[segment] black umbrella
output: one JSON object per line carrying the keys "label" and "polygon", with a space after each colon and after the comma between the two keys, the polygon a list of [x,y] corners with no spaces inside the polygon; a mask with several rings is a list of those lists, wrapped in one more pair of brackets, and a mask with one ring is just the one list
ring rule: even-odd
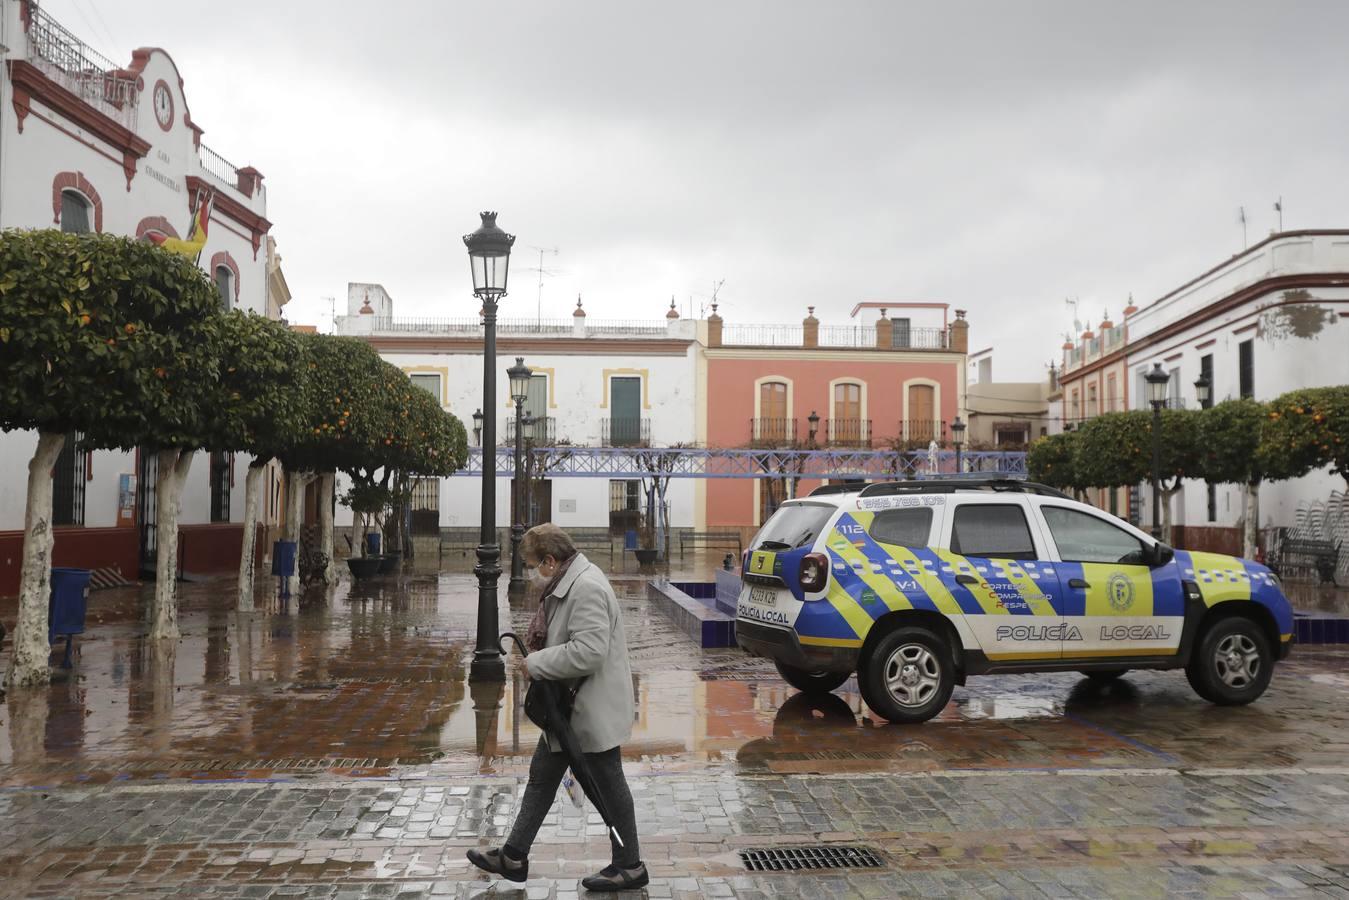
{"label": "black umbrella", "polygon": [[[615,827],[578,739],[571,725],[574,692],[561,682],[551,680],[531,679],[524,701],[525,712],[530,721],[557,740],[567,757],[574,778],[601,816],[613,840],[621,847],[625,846]],[[528,656],[528,649],[516,634],[508,632],[501,634],[501,652],[505,655],[504,641],[508,638],[514,641],[523,658]]]}

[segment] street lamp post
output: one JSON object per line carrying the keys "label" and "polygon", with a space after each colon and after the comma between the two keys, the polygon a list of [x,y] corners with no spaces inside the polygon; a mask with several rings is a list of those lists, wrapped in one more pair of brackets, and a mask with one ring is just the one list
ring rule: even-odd
{"label": "street lamp post", "polygon": [[962,474],[962,456],[963,440],[966,429],[966,424],[957,416],[950,427],[955,455],[956,475]]}
{"label": "street lamp post", "polygon": [[498,301],[506,295],[510,251],[515,238],[496,226],[496,212],[481,212],[481,227],[463,238],[469,254],[475,295],[482,303],[484,334],[483,409],[490,411],[483,419],[482,439],[483,457],[480,542],[476,550],[477,564],[474,569],[478,582],[478,605],[476,645],[469,675],[471,681],[504,681],[505,671],[498,636],[498,583],[501,572],[495,517],[496,373],[496,320]]}
{"label": "street lamp post", "polygon": [[1207,374],[1201,372],[1200,377],[1194,382],[1194,386],[1198,402],[1201,409],[1208,409],[1211,405],[1211,380]]}
{"label": "street lamp post", "polygon": [[816,445],[816,439],[820,418],[817,411],[813,410],[808,417],[809,429],[809,448],[814,449]]}
{"label": "street lamp post", "polygon": [[481,447],[481,441],[484,418],[481,409],[478,409],[472,414],[474,438],[474,443]]}
{"label": "street lamp post", "polygon": [[521,428],[523,435],[525,448],[524,455],[524,464],[525,468],[524,477],[525,484],[524,493],[523,522],[529,527],[534,526],[533,487],[533,450],[536,419],[531,413],[525,412],[521,419]]}
{"label": "street lamp post", "polygon": [[525,531],[521,512],[524,486],[522,482],[522,452],[523,432],[521,423],[524,403],[527,398],[528,389],[532,372],[523,362],[523,357],[517,357],[515,365],[507,369],[512,399],[515,403],[514,482],[511,536],[511,576],[508,589],[508,596],[514,598],[523,597],[527,591],[528,583],[523,574],[520,546]]}
{"label": "street lamp post", "polygon": [[1160,520],[1161,490],[1161,436],[1162,410],[1166,402],[1167,389],[1170,379],[1169,374],[1163,370],[1160,363],[1154,363],[1154,368],[1145,375],[1149,402],[1153,410],[1152,425],[1152,525],[1151,530],[1153,538],[1160,541],[1162,536]]}

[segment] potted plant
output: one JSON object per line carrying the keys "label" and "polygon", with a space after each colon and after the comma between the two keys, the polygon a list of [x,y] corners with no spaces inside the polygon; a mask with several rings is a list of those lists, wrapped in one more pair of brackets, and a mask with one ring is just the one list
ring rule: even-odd
{"label": "potted plant", "polygon": [[658,552],[656,545],[654,529],[649,521],[644,521],[638,533],[639,545],[634,552],[639,565],[644,568],[653,567],[657,560]]}
{"label": "potted plant", "polygon": [[382,571],[383,555],[369,555],[369,530],[367,526],[371,519],[375,519],[386,507],[388,500],[388,490],[382,484],[367,482],[354,483],[341,500],[355,513],[354,531],[359,537],[358,545],[360,556],[348,556],[347,563],[353,577],[358,580],[372,577]]}

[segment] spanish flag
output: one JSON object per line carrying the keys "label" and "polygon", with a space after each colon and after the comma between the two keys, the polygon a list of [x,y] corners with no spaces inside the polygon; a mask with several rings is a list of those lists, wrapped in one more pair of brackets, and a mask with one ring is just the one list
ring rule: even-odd
{"label": "spanish flag", "polygon": [[154,233],[146,235],[150,240],[163,249],[186,256],[197,262],[207,240],[212,194],[206,194],[198,198],[196,212],[187,239],[172,238]]}

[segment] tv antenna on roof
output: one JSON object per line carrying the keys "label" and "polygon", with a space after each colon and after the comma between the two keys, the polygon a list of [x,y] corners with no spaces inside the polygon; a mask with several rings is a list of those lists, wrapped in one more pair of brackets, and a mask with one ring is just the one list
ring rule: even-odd
{"label": "tv antenna on roof", "polygon": [[544,276],[552,277],[561,274],[561,272],[545,268],[543,264],[543,258],[546,253],[556,256],[560,252],[558,247],[548,248],[540,247],[531,245],[531,248],[539,253],[539,262],[537,267],[527,267],[526,271],[534,272],[538,274],[536,305],[536,327],[541,325],[541,299]]}
{"label": "tv antenna on roof", "polygon": [[1076,298],[1065,298],[1065,304],[1073,309],[1074,335],[1080,335],[1084,329],[1082,324],[1078,317],[1079,300]]}

